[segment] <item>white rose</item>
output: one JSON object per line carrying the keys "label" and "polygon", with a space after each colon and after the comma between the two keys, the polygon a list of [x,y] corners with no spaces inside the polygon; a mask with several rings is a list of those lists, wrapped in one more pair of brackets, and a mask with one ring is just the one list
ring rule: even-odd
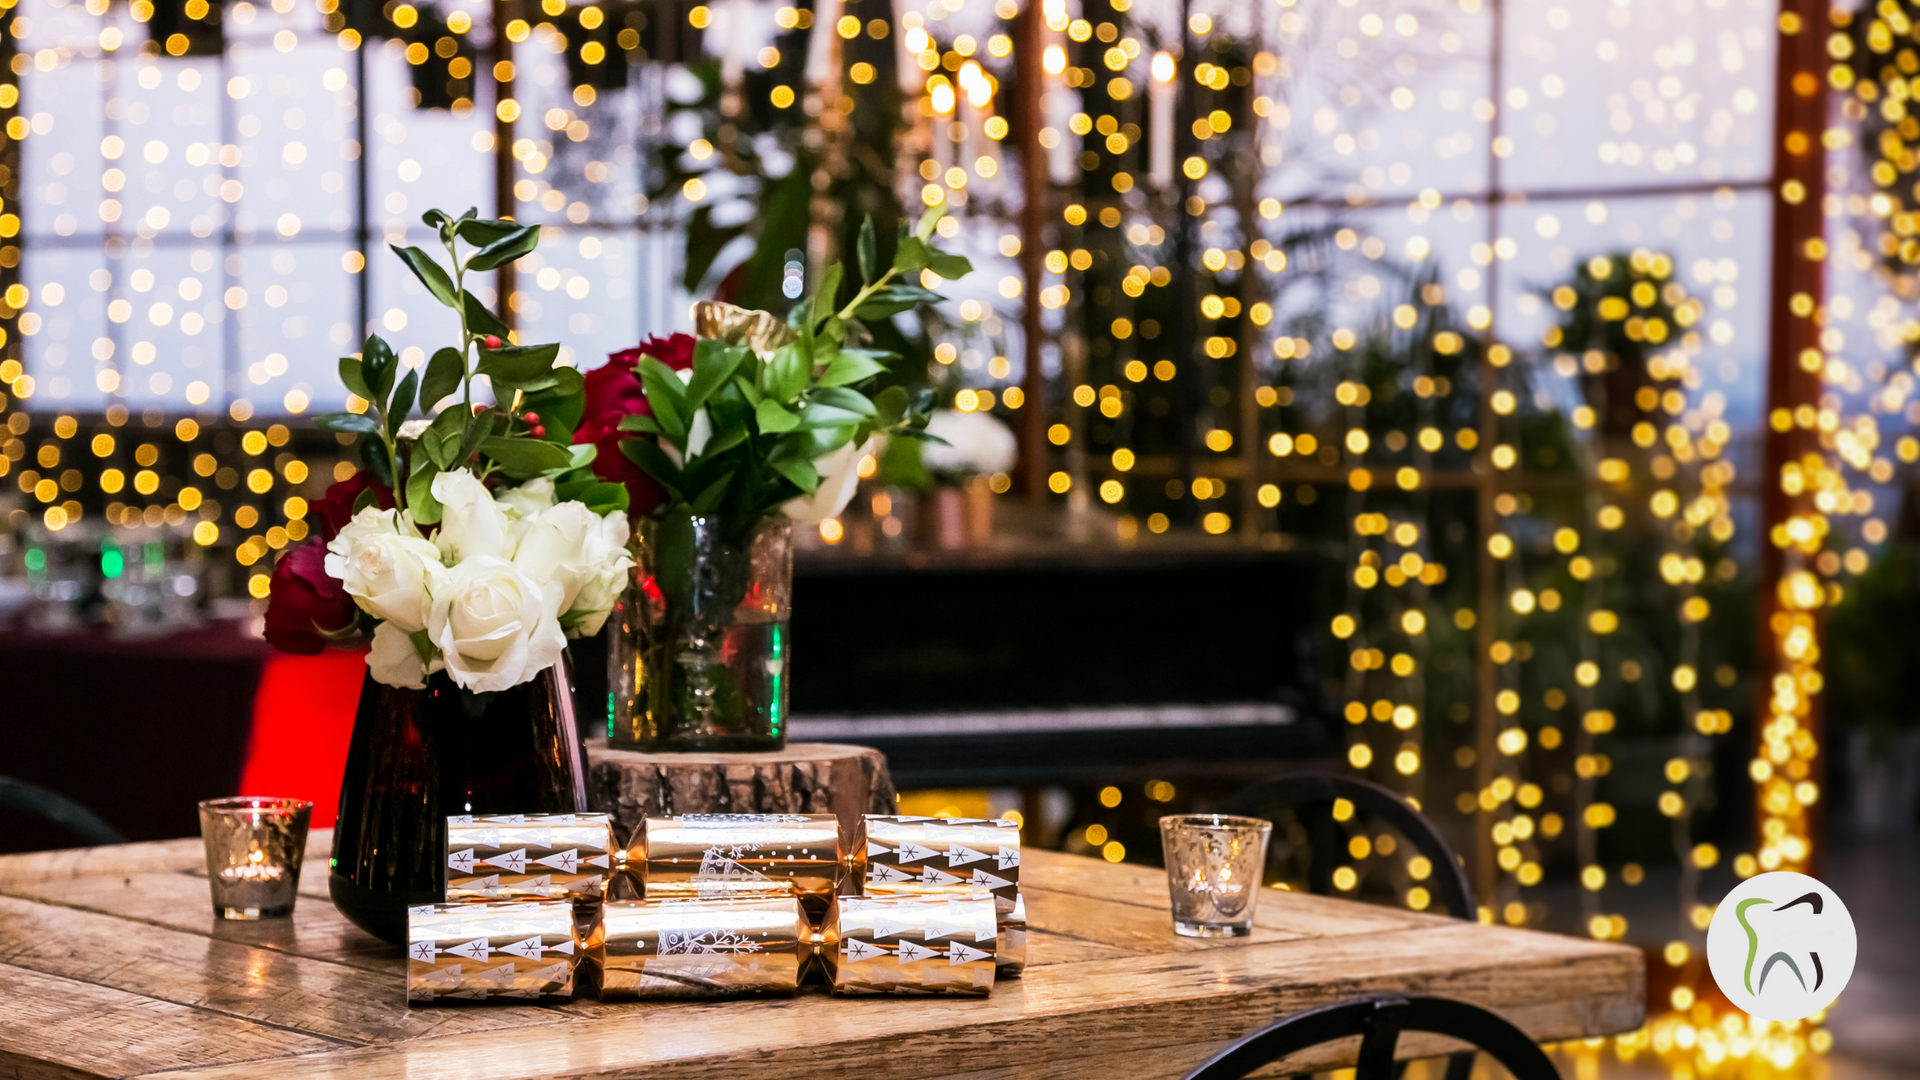
{"label": "white rose", "polygon": [[368,667],[375,680],[390,686],[419,689],[424,688],[427,676],[444,668],[443,662],[437,654],[430,665],[423,663],[409,634],[390,622],[382,622],[376,626],[368,656]]}
{"label": "white rose", "polygon": [[460,686],[472,692],[495,692],[526,682],[558,661],[567,641],[559,623],[561,586],[537,581],[528,572],[495,555],[473,555],[452,567],[441,589],[436,591],[428,620],[428,634],[441,653],[450,676]]}
{"label": "white rose", "polygon": [[459,563],[476,556],[490,556],[506,559],[512,555],[512,523],[505,508],[495,501],[482,482],[467,470],[440,473],[432,482],[431,494],[443,506],[443,514],[435,542],[451,563]]}
{"label": "white rose", "polygon": [[562,587],[559,609],[576,636],[597,632],[617,597],[632,560],[627,550],[628,526],[623,514],[596,515],[579,502],[566,502],[553,507],[527,523],[513,562],[541,583],[552,582]]}
{"label": "white rose", "polygon": [[866,443],[857,447],[849,443],[814,460],[813,464],[822,478],[821,484],[813,493],[790,500],[783,506],[791,520],[803,525],[815,525],[842,512],[852,498],[858,483],[857,467],[861,458],[875,444],[871,437]]}
{"label": "white rose", "polygon": [[555,486],[553,480],[547,477],[537,477],[512,488],[499,492],[495,498],[498,503],[517,513],[523,520],[532,518],[555,504]]}
{"label": "white rose", "polygon": [[624,513],[615,511],[600,518],[598,543],[589,549],[598,553],[592,559],[597,571],[586,577],[566,614],[572,622],[569,632],[573,637],[589,637],[598,633],[629,583],[633,561],[629,548],[630,528]]}
{"label": "white rose", "polygon": [[403,634],[424,629],[432,589],[446,573],[439,550],[415,531],[409,515],[368,507],[355,516],[329,544],[324,567],[329,575],[339,579],[360,608],[377,618],[393,623]]}
{"label": "white rose", "polygon": [[1013,466],[1017,450],[1017,438],[1007,425],[989,413],[978,411],[939,410],[933,413],[926,428],[927,433],[943,439],[948,445],[925,441],[922,448],[922,462],[928,470],[951,474],[983,474],[1009,471]]}

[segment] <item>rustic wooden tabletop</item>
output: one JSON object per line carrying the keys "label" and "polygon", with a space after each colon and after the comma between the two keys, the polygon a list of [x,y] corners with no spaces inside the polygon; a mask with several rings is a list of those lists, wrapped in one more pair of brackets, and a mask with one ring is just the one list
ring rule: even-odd
{"label": "rustic wooden tabletop", "polygon": [[[295,917],[277,922],[229,923],[211,914],[199,839],[0,857],[0,1075],[26,1079],[168,1075],[170,1080],[348,1076],[359,1080],[605,1077],[866,1077],[1077,1078],[1179,1077],[1224,1042],[1294,1011],[1369,992],[1424,992],[1493,1007],[1542,1042],[1634,1029],[1643,1018],[1643,959],[1633,948],[1278,891],[1263,893],[1251,937],[1205,942],[1173,935],[1164,874],[1149,868],[1031,850],[1023,866],[1031,961],[1022,980],[1001,982],[988,999],[834,998],[813,990],[791,998],[679,1003],[407,1007],[402,953],[351,927],[326,900],[327,833],[313,836]],[[1352,1047],[1334,1047],[1300,1067],[1339,1065]],[[1441,1045],[1407,1036],[1405,1050],[1432,1053]]]}

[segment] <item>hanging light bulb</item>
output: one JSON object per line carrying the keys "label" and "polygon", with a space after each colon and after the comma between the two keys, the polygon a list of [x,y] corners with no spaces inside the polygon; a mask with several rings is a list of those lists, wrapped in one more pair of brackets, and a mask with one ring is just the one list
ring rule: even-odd
{"label": "hanging light bulb", "polygon": [[991,101],[993,90],[992,84],[976,61],[968,60],[963,65],[959,73],[959,82],[967,97],[968,103],[976,108],[983,107]]}
{"label": "hanging light bulb", "polygon": [[1172,82],[1176,74],[1176,64],[1171,54],[1163,50],[1155,53],[1151,62],[1150,70],[1152,79],[1156,82],[1164,84]]}
{"label": "hanging light bulb", "polygon": [[1064,72],[1067,62],[1065,51],[1061,46],[1056,44],[1047,46],[1043,56],[1043,67],[1047,74],[1057,76]]}

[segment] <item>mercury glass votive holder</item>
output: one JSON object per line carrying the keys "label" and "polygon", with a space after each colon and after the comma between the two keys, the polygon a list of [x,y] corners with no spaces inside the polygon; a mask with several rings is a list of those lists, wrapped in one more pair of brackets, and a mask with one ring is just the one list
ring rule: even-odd
{"label": "mercury glass votive holder", "polygon": [[1250,934],[1272,826],[1269,820],[1207,813],[1164,816],[1159,821],[1171,897],[1175,933],[1192,937],[1236,937]]}
{"label": "mercury glass votive holder", "polygon": [[257,920],[289,917],[293,911],[313,804],[307,801],[278,798],[236,797],[201,801],[198,806],[209,875],[213,910],[219,917],[234,920]]}

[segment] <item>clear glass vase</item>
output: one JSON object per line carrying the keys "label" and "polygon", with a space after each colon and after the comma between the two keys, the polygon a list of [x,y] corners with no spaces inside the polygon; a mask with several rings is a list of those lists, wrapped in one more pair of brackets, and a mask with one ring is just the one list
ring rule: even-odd
{"label": "clear glass vase", "polygon": [[786,676],[792,571],[791,520],[779,513],[748,521],[682,515],[661,520],[645,519],[638,525],[634,582],[609,620],[608,681],[611,704],[609,736],[614,747],[657,751],[776,751],[784,745],[788,691]]}

